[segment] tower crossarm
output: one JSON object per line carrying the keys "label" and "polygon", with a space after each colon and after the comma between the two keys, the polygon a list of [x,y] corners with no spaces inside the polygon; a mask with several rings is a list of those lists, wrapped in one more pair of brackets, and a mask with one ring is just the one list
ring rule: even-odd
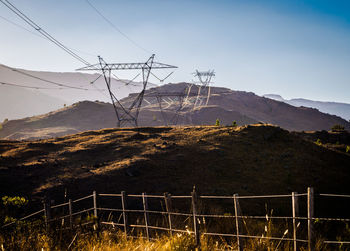
{"label": "tower crossarm", "polygon": [[[133,70],[149,68],[149,64],[142,62],[144,63],[115,63],[105,64],[104,63],[103,68],[111,70]],[[176,66],[170,65],[157,62],[153,62],[152,65],[152,69],[166,69],[179,68]],[[98,70],[102,70],[101,68],[101,64],[93,64],[95,65],[90,65],[76,70],[81,71],[87,71],[91,70],[95,71]]]}

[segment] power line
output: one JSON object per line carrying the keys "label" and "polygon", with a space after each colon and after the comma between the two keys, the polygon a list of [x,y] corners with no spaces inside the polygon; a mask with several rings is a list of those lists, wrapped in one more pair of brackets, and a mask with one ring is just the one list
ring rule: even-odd
{"label": "power line", "polygon": [[20,74],[39,80],[62,87],[70,88],[75,89],[83,90],[87,90],[89,89],[78,87],[76,87],[65,84],[60,83],[45,79],[36,76],[25,72],[8,66],[2,65],[2,66]]}
{"label": "power line", "polygon": [[56,45],[70,55],[79,61],[86,65],[90,65],[90,63],[78,55],[66,46],[57,40],[43,29],[27,16],[7,0],[0,0],[3,4],[19,17],[23,20],[29,25],[36,30],[47,39]]}
{"label": "power line", "polygon": [[[63,44],[57,40],[43,29],[31,19],[22,12],[11,3],[7,0],[0,0],[3,4],[24,21],[33,28],[41,34],[42,36],[32,32],[29,30],[5,18],[1,18],[8,22],[42,38],[44,38],[50,41],[56,45],[70,55],[79,61],[88,66],[92,65],[87,61],[75,53],[68,47]],[[10,67],[6,67],[14,71],[24,75],[30,77],[49,83],[57,85],[61,87],[64,87],[85,90],[89,90],[83,88],[70,86],[68,85],[59,83],[41,78],[25,72]],[[133,40],[120,30],[100,12],[87,0],[86,0],[89,5],[106,21],[118,32],[139,48],[147,52],[149,52]],[[132,80],[128,82],[123,81],[113,74],[113,76],[120,80],[120,81],[126,85],[133,84],[131,83],[137,76]]]}
{"label": "power line", "polygon": [[[89,0],[85,0],[90,7],[99,15],[116,31],[123,36],[129,41],[137,47],[145,52],[150,54],[154,54],[154,53],[146,49],[134,40],[132,39],[118,28],[118,27],[97,9]],[[155,56],[156,59],[159,59],[157,58],[159,57]],[[162,70],[165,72],[165,71],[163,68]]]}
{"label": "power line", "polygon": [[142,46],[132,39],[118,28],[118,27],[105,16],[88,0],[85,0],[90,7],[99,15],[116,31],[123,36],[129,41],[137,47],[147,53],[152,54],[154,54],[153,53],[146,49]]}
{"label": "power line", "polygon": [[0,81],[0,84],[3,85],[12,86],[25,88],[32,89],[53,89],[57,90],[66,89],[68,88],[55,88],[45,87],[29,86],[22,85],[16,84],[11,83],[3,82]]}
{"label": "power line", "polygon": [[[32,34],[33,35],[34,35],[43,39],[48,40],[43,36],[38,34],[28,29],[23,26],[8,19],[2,16],[0,16],[0,18],[9,23],[15,26]],[[80,52],[78,53],[86,54],[86,55],[95,57],[97,56],[93,54],[88,52],[83,51],[69,47],[66,47],[72,50],[73,51]]]}

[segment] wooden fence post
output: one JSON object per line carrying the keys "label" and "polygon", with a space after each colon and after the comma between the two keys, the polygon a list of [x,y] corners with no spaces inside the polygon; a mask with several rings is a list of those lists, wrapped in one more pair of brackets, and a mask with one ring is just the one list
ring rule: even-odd
{"label": "wooden fence post", "polygon": [[296,192],[292,192],[292,206],[293,224],[293,241],[294,251],[298,251],[297,233],[298,224],[297,221],[296,217],[300,216],[299,215],[299,210],[298,197],[298,193]]}
{"label": "wooden fence post", "polygon": [[172,230],[172,218],[171,216],[173,215],[169,214],[173,211],[172,210],[171,195],[168,193],[164,193],[164,199],[167,213],[168,219],[169,233],[172,238],[173,231]]}
{"label": "wooden fence post", "polygon": [[309,251],[313,251],[315,247],[314,242],[314,228],[313,224],[314,212],[314,189],[311,187],[309,187],[307,191],[307,200],[308,218],[308,249]]}
{"label": "wooden fence post", "polygon": [[122,210],[123,215],[124,229],[125,236],[127,237],[128,232],[129,230],[128,219],[128,215],[126,211],[127,207],[127,202],[126,198],[127,196],[125,191],[122,191],[121,194]]}
{"label": "wooden fence post", "polygon": [[72,201],[70,198],[68,203],[69,209],[69,215],[70,227],[71,231],[73,229],[73,225],[72,210]]}
{"label": "wooden fence post", "polygon": [[193,217],[194,231],[196,246],[200,249],[201,244],[200,241],[200,236],[199,225],[197,223],[197,215],[196,217],[197,211],[196,213],[197,208],[196,203],[197,205],[197,195],[194,187],[192,194],[191,192],[192,198],[192,207]]}
{"label": "wooden fence post", "polygon": [[96,191],[93,191],[93,203],[94,211],[94,215],[97,219],[98,216],[97,211],[97,195]]}
{"label": "wooden fence post", "polygon": [[238,251],[242,251],[243,250],[242,246],[240,242],[240,229],[242,225],[242,218],[240,218],[241,214],[241,211],[239,203],[238,194],[234,194],[233,199],[234,197],[234,201],[235,219],[236,230],[237,242],[237,249]]}
{"label": "wooden fence post", "polygon": [[148,204],[147,200],[146,193],[142,193],[143,207],[144,211],[144,215],[146,231],[146,235],[148,240],[150,240],[150,235],[148,225],[149,227],[149,219],[148,208]]}
{"label": "wooden fence post", "polygon": [[50,228],[51,212],[51,204],[49,199],[45,198],[43,202],[44,209],[45,223],[46,229],[48,232]]}

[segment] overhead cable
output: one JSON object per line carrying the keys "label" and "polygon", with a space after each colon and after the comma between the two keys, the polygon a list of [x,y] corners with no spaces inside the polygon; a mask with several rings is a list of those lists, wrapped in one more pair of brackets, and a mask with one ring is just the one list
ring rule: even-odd
{"label": "overhead cable", "polygon": [[153,53],[146,49],[142,46],[132,39],[118,28],[118,27],[105,16],[88,0],[85,0],[90,7],[99,15],[116,31],[120,34],[137,47],[147,53],[152,54],[154,54]]}
{"label": "overhead cable", "polygon": [[0,0],[1,4],[2,3],[14,13],[42,35],[67,53],[79,61],[86,65],[90,65],[90,63],[78,55],[66,46],[60,42],[48,33],[22,12],[11,3],[7,0]]}

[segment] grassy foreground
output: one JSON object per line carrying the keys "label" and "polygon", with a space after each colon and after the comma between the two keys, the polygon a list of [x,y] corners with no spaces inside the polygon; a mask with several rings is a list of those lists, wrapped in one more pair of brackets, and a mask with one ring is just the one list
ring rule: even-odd
{"label": "grassy foreground", "polygon": [[[125,251],[132,250],[165,251],[198,250],[206,251],[213,250],[237,250],[237,244],[232,238],[229,240],[222,238],[213,238],[201,235],[201,245],[200,249],[195,245],[195,241],[192,235],[188,234],[175,234],[171,237],[167,236],[160,236],[149,241],[140,236],[134,238],[130,237],[126,238],[123,232],[107,231],[97,231],[69,233],[58,232],[48,235],[43,231],[35,230],[30,231],[16,231],[10,235],[4,234],[0,234],[0,250],[57,250],[87,250],[95,251],[100,250],[106,251],[111,250],[116,251],[121,250]],[[244,250],[254,251],[293,250],[293,246],[291,242],[277,241],[273,241],[269,239],[251,239],[244,242]],[[319,241],[317,241],[315,250],[318,251],[330,249]],[[306,247],[300,247],[299,250],[307,250]]]}

